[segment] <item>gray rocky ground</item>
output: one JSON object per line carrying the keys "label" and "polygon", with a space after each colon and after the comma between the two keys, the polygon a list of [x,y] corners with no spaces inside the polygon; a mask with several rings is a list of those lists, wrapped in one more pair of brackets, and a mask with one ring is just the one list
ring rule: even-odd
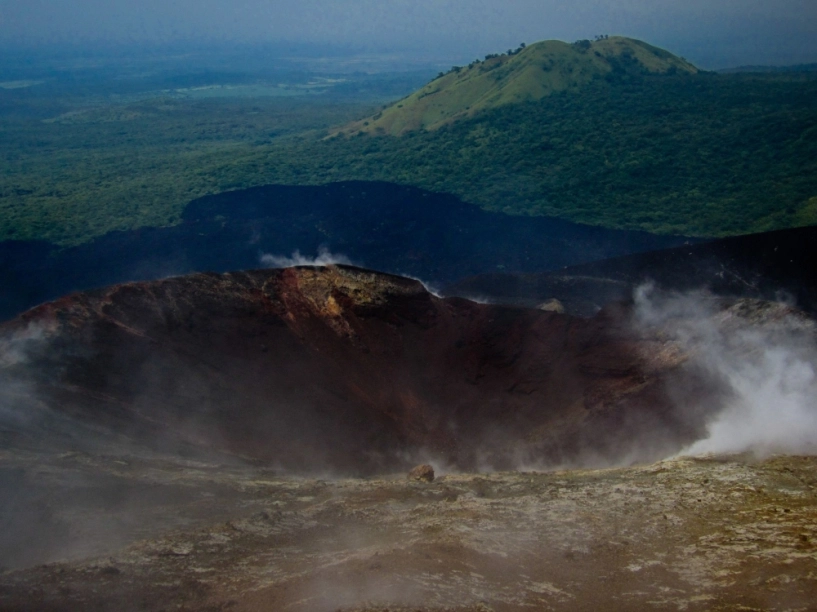
{"label": "gray rocky ground", "polygon": [[[441,474],[433,483],[411,482],[403,474],[370,479],[288,478],[263,468],[123,455],[63,454],[45,458],[40,454],[6,453],[0,457],[3,470],[34,474],[44,498],[59,487],[65,503],[51,502],[48,518],[17,547],[51,535],[60,545],[50,549],[40,543],[21,568],[0,574],[0,610],[224,610],[237,611],[390,610],[812,610],[817,604],[817,457],[781,456],[760,461],[744,456],[671,459],[650,465],[604,470]],[[101,506],[94,494],[113,489],[121,493]],[[97,502],[76,503],[82,496]]]}

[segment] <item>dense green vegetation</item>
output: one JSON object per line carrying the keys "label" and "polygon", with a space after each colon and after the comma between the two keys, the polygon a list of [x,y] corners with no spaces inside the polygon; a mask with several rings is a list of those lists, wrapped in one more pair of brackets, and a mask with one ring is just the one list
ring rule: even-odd
{"label": "dense green vegetation", "polygon": [[[513,214],[551,215],[594,225],[703,236],[730,235],[817,223],[817,108],[817,79],[800,76],[708,75],[653,76],[612,83],[601,80],[577,94],[563,93],[535,102],[503,106],[433,131],[415,131],[400,137],[343,136],[257,152],[249,158],[270,182],[315,183],[350,179],[394,181],[452,193],[486,208]],[[234,181],[241,177],[240,165],[235,165]]]}
{"label": "dense green vegetation", "polygon": [[232,98],[195,101],[166,99],[150,100],[123,105],[47,108],[45,103],[26,108],[26,114],[7,112],[0,120],[0,163],[3,169],[0,184],[0,239],[46,239],[70,245],[113,230],[174,223],[186,203],[201,195],[268,182],[255,165],[253,158],[276,142],[295,134],[348,121],[370,110],[371,104],[328,103],[304,98],[266,98]]}
{"label": "dense green vegetation", "polygon": [[387,60],[359,63],[355,57],[338,56],[326,61],[307,56],[286,60],[253,47],[234,57],[220,49],[212,57],[202,52],[159,54],[144,51],[121,57],[91,56],[0,57],[0,239],[44,239],[71,245],[112,230],[174,223],[189,200],[205,194],[270,182],[254,165],[254,156],[281,142],[302,139],[315,140],[314,131],[343,124],[372,112],[375,106],[409,93],[431,77],[433,69],[408,66],[393,70]]}
{"label": "dense green vegetation", "polygon": [[502,106],[431,132],[414,132],[401,137],[356,137],[312,147],[314,172],[321,172],[316,160],[336,160],[319,180],[367,176],[416,184],[434,190],[450,191],[488,208],[516,214],[544,214],[610,227],[700,235],[728,235],[817,223],[817,163],[817,79],[805,76],[704,74],[685,76],[651,76],[614,82],[599,81],[576,94],[557,94],[536,102]]}
{"label": "dense green vegetation", "polygon": [[208,100],[152,99],[113,104],[68,104],[27,94],[25,89],[0,92],[0,239],[44,238],[69,245],[112,230],[175,223],[187,201],[204,194],[270,183],[315,184],[341,180],[385,180],[452,193],[486,208],[514,214],[549,215],[609,227],[698,235],[726,235],[817,223],[817,79],[814,74],[644,75],[625,72],[594,80],[580,89],[485,110],[432,131],[413,131],[400,136],[355,135],[326,138],[330,128],[372,114],[372,100],[308,96],[293,98],[223,98]]}

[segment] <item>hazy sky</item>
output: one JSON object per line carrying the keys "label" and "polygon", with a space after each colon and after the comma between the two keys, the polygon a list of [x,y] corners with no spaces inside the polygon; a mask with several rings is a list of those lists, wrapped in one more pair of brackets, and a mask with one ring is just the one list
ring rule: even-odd
{"label": "hazy sky", "polygon": [[513,47],[520,43],[553,38],[571,41],[604,33],[633,36],[669,49],[709,68],[736,64],[817,62],[817,0],[286,0],[0,0],[0,42],[34,44],[53,42],[139,42],[162,43],[184,40],[319,42],[358,46],[374,50],[397,49],[439,57],[468,58]]}

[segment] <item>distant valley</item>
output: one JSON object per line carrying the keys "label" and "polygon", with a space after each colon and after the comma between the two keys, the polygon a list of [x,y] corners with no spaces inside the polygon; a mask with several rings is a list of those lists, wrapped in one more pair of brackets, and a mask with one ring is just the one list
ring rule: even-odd
{"label": "distant valley", "polygon": [[[634,39],[613,38],[569,43],[546,41],[456,67],[415,90],[427,73],[381,74],[327,87],[323,93],[297,97],[154,98],[133,100],[124,95],[135,87],[134,82],[107,81],[66,90],[52,84],[0,91],[0,150],[5,156],[5,171],[0,187],[0,239],[42,240],[73,246],[111,231],[179,224],[186,204],[198,197],[262,185],[316,185],[357,180],[388,182],[451,195],[484,209],[505,214],[552,217],[588,225],[672,235],[717,237],[817,224],[817,72],[803,70],[708,74],[666,51]],[[170,82],[177,87],[217,87],[219,74],[205,73]],[[305,72],[287,73],[293,85],[339,76]],[[253,86],[252,77],[222,74],[224,85]],[[105,96],[87,94],[100,86]]]}

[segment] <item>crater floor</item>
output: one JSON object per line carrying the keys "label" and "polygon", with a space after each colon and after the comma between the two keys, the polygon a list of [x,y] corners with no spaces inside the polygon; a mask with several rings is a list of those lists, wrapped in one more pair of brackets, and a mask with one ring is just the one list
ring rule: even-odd
{"label": "crater floor", "polygon": [[[268,469],[154,457],[74,453],[49,456],[7,452],[0,457],[4,472],[35,473],[43,494],[73,490],[73,495],[88,499],[116,484],[121,494],[106,501],[106,524],[98,523],[100,503],[52,504],[49,520],[68,529],[61,550],[40,549],[40,564],[0,574],[0,609],[8,611],[105,610],[228,610],[232,611],[409,610],[813,610],[817,593],[817,457],[781,456],[759,461],[746,457],[679,458],[637,467],[580,471],[473,473],[445,473],[429,484],[408,481],[403,474],[369,479],[303,479],[282,476]],[[154,496],[148,512],[138,504],[147,490]]]}

